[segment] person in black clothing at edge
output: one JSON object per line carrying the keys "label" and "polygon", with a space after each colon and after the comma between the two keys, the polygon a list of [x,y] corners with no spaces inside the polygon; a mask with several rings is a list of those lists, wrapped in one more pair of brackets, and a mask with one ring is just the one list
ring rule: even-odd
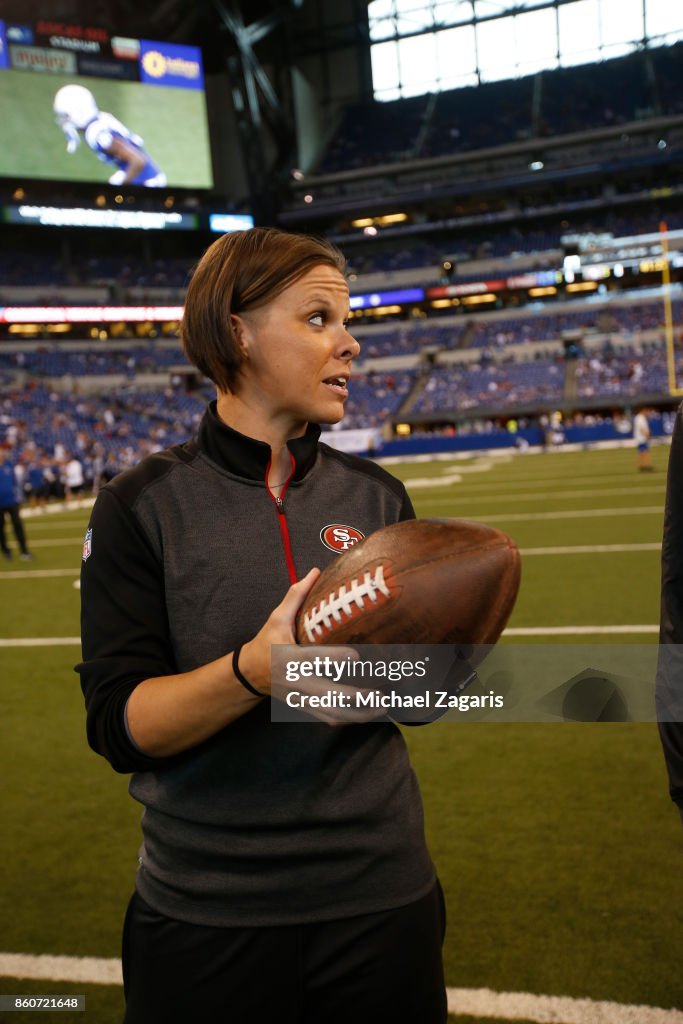
{"label": "person in black clothing at edge", "polygon": [[677,411],[669,457],[662,552],[662,573],[660,639],[656,694],[660,736],[662,741],[669,778],[670,794],[683,818],[683,404]]}
{"label": "person in black clothing at edge", "polygon": [[374,464],[319,443],[319,425],[342,419],[350,369],[360,347],[347,330],[349,296],[341,253],[323,240],[257,228],[224,236],[206,250],[187,292],[182,338],[187,357],[217,385],[217,400],[209,405],[195,439],[145,458],[138,466],[114,478],[98,495],[84,543],[81,584],[83,661],[77,666],[86,702],[88,742],[120,772],[131,773],[130,792],[144,807],[139,866],[123,929],[125,1024],[266,1024],[276,1018],[280,1024],[443,1024],[447,1014],[441,951],[445,928],[444,898],[426,845],[420,793],[399,728],[367,710],[349,725],[347,712],[319,709],[309,722],[270,722],[271,644],[294,643],[295,614],[321,571],[337,554],[322,542],[329,525],[350,527],[362,536],[415,515],[403,485]]}

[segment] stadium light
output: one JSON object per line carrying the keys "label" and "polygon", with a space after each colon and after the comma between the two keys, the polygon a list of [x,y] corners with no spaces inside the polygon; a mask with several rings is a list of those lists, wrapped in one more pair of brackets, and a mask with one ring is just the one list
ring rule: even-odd
{"label": "stadium light", "polygon": [[565,290],[569,293],[573,293],[593,291],[597,290],[598,286],[597,282],[593,281],[580,281],[582,282],[568,283]]}

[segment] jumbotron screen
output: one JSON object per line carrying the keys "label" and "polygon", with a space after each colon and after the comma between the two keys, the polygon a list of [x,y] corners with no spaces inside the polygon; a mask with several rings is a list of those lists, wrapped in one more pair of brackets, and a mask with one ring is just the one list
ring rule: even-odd
{"label": "jumbotron screen", "polygon": [[31,24],[15,24],[0,20],[0,121],[3,137],[0,149],[0,177],[19,179],[42,179],[156,187],[211,188],[213,183],[201,52],[199,48],[110,35],[105,29],[44,20]]}

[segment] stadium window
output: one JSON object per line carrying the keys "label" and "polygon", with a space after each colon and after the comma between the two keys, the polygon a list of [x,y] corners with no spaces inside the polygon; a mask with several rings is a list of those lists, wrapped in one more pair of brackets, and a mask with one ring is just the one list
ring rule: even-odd
{"label": "stadium window", "polygon": [[436,65],[436,52],[435,37],[433,33],[411,37],[401,40],[398,47],[401,88],[403,96],[418,95],[428,92],[434,86],[434,73]]}
{"label": "stadium window", "polygon": [[475,44],[475,31],[473,26],[464,26],[435,33],[435,38],[439,87],[444,90],[466,85],[477,84],[476,49]]}
{"label": "stadium window", "polygon": [[522,8],[530,8],[542,5],[548,0],[475,0],[475,13],[478,18],[484,18],[488,16],[503,14],[507,12],[517,11]]}
{"label": "stadium window", "polygon": [[436,25],[443,26],[451,26],[469,22],[472,18],[473,13],[471,0],[437,0],[434,4],[434,20]]}
{"label": "stadium window", "polygon": [[398,56],[398,46],[393,42],[386,42],[371,47],[371,56],[373,81],[377,90],[384,93],[388,90],[398,90],[400,82]]}
{"label": "stadium window", "polygon": [[370,36],[371,40],[382,40],[391,37],[395,35],[395,24],[393,16],[393,4],[392,0],[375,0],[368,6]]}
{"label": "stadium window", "polygon": [[648,37],[658,43],[672,43],[683,38],[683,5],[667,0],[646,0],[646,32]]}
{"label": "stadium window", "polygon": [[639,47],[645,38],[654,45],[670,44],[683,38],[683,3],[670,0],[568,0],[550,5],[545,0],[407,0],[374,0],[368,5],[375,99],[387,101],[407,96],[477,84],[478,80],[491,81],[512,78],[559,66],[571,66],[621,56]]}
{"label": "stadium window", "polygon": [[514,18],[504,18],[478,24],[476,30],[477,44],[480,74],[482,81],[504,80],[515,77],[517,71],[516,50],[514,36]]}
{"label": "stadium window", "polygon": [[434,26],[432,5],[416,0],[395,0],[397,34],[401,36],[416,32],[432,29]]}
{"label": "stadium window", "polygon": [[391,102],[402,98],[402,94],[400,89],[396,88],[394,89],[389,89],[375,92],[375,99],[381,102]]}
{"label": "stadium window", "polygon": [[599,0],[580,0],[560,7],[559,16],[560,63],[564,66],[586,63],[600,59],[600,23]]}
{"label": "stadium window", "polygon": [[557,35],[555,11],[551,9],[544,9],[517,16],[513,19],[514,25],[515,52],[518,69],[516,74],[523,75],[528,74],[554,66],[557,61]]}
{"label": "stadium window", "polygon": [[603,3],[600,14],[602,45],[606,48],[614,48],[610,50],[609,56],[617,56],[615,49],[620,44],[630,44],[620,51],[626,53],[631,51],[636,43],[642,39],[643,33],[643,5],[642,0],[619,0],[619,4]]}

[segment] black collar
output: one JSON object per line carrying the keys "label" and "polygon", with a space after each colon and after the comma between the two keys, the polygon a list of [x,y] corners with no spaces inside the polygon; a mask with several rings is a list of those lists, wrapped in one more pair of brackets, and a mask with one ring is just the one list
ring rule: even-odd
{"label": "black collar", "polygon": [[[216,400],[209,405],[199,427],[198,440],[200,450],[219,466],[247,479],[265,481],[267,469],[271,458],[271,449],[268,444],[242,434],[225,424],[218,416]],[[295,470],[292,481],[301,480],[313,466],[317,453],[317,444],[321,431],[319,425],[310,423],[304,436],[288,440],[287,445],[295,460]]]}

